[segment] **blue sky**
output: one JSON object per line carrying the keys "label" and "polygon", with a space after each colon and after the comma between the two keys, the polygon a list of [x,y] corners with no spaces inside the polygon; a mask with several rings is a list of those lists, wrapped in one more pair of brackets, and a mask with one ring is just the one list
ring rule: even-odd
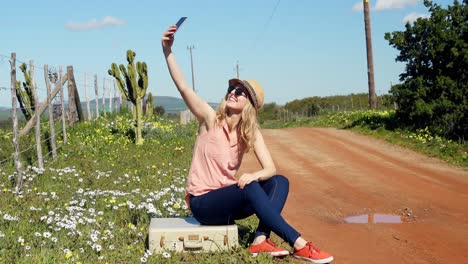
{"label": "blue sky", "polygon": [[[85,98],[84,74],[92,75],[97,74],[101,90],[104,77],[111,80],[107,72],[112,62],[127,64],[125,60],[126,49],[133,49],[136,53],[136,60],[147,62],[149,74],[149,91],[155,95],[180,97],[170,78],[161,49],[160,39],[162,34],[169,25],[176,23],[180,16],[188,16],[187,20],[177,33],[173,50],[189,84],[191,83],[190,56],[187,47],[191,45],[195,46],[193,53],[195,86],[200,96],[210,102],[219,102],[227,87],[227,80],[236,76],[235,67],[238,60],[241,79],[257,79],[266,90],[265,101],[283,104],[291,100],[314,96],[338,95],[367,92],[367,69],[363,12],[360,8],[362,0],[335,0],[325,1],[303,0],[251,0],[229,1],[210,0],[188,1],[87,1],[12,1],[0,0],[0,87],[10,87],[10,66],[8,61],[11,52],[16,52],[18,60],[24,62],[34,60],[36,67],[35,75],[41,101],[45,99],[44,64],[55,67],[73,65],[81,99]],[[377,94],[387,93],[391,83],[398,83],[399,75],[404,69],[404,64],[395,62],[397,51],[384,40],[385,33],[404,29],[405,20],[428,14],[421,0],[370,0],[376,89]],[[0,94],[0,106],[11,107],[10,90],[1,89]],[[433,1],[444,6],[454,1]]]}

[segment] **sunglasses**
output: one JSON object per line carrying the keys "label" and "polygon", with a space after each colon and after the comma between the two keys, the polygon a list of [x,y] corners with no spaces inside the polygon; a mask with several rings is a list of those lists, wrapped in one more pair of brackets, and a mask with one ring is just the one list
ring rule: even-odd
{"label": "sunglasses", "polygon": [[237,97],[243,95],[247,97],[247,93],[245,88],[243,87],[229,86],[227,92],[227,94],[230,94],[234,89],[235,93],[236,98]]}
{"label": "sunglasses", "polygon": [[247,92],[245,87],[239,86],[229,86],[227,91],[226,98],[227,100],[228,95],[233,91],[235,91],[235,96],[238,97],[242,95],[246,97],[250,101],[253,106],[254,104],[252,98],[251,98],[249,93]]}

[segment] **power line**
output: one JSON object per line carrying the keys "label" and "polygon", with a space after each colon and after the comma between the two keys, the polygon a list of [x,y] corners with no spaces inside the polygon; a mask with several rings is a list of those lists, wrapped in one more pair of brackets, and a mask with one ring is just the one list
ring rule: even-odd
{"label": "power line", "polygon": [[256,46],[256,44],[260,38],[266,31],[279,5],[281,0],[278,0],[272,11],[272,12],[264,25],[263,29],[259,33],[255,39],[253,47],[255,48]]}

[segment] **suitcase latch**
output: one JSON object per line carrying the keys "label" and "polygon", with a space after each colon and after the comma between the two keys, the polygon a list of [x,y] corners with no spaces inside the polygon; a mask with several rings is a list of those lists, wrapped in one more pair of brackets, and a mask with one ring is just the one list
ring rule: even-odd
{"label": "suitcase latch", "polygon": [[184,249],[191,250],[199,250],[203,248],[203,238],[202,238],[198,235],[188,235],[188,237],[183,240],[184,245]]}

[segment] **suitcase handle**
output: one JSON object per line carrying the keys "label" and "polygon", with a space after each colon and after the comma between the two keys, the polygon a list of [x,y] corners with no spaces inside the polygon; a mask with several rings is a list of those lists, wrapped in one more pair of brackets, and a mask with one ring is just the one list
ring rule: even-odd
{"label": "suitcase handle", "polygon": [[198,249],[202,249],[203,247],[203,238],[201,238],[197,240],[190,240],[186,238],[184,238],[184,249],[194,250]]}

